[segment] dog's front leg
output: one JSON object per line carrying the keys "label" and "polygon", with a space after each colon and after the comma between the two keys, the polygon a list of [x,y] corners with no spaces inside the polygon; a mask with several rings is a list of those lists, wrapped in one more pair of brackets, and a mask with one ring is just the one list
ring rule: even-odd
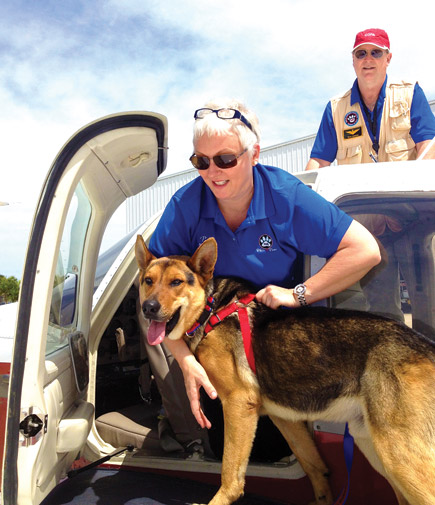
{"label": "dog's front leg", "polygon": [[221,487],[209,505],[230,505],[243,495],[245,482],[245,474],[257,426],[259,414],[259,399],[251,392],[238,389],[233,391],[226,397],[221,398],[223,407],[225,432],[224,437],[224,450],[222,464]]}
{"label": "dog's front leg", "polygon": [[273,416],[269,416],[285,438],[291,449],[309,478],[312,484],[314,492],[316,505],[329,505],[333,503],[333,498],[328,479],[328,469],[323,461],[311,436],[304,422],[292,422]]}

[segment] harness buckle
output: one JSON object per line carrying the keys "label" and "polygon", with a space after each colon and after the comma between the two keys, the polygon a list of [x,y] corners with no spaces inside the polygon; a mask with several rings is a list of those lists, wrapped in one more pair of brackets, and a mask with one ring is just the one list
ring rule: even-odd
{"label": "harness buckle", "polygon": [[212,315],[209,320],[208,323],[212,328],[216,326],[222,322],[222,320],[219,315],[220,314],[216,313]]}

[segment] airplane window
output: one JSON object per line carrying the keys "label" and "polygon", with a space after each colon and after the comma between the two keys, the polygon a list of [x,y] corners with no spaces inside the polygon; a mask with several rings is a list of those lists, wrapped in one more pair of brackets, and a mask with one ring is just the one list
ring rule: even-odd
{"label": "airplane window", "polygon": [[337,204],[344,210],[367,228],[379,241],[384,260],[359,282],[347,290],[331,298],[332,306],[350,309],[366,310],[399,320],[430,338],[435,339],[435,315],[432,309],[435,303],[435,199],[426,196],[403,197],[392,195],[365,195],[358,198],[347,197],[345,201]]}
{"label": "airplane window", "polygon": [[76,299],[83,252],[83,246],[91,212],[91,205],[80,183],[72,199],[66,220],[60,245],[50,307],[49,322],[46,349],[46,355],[68,344],[68,335],[75,330],[74,323],[76,316]]}

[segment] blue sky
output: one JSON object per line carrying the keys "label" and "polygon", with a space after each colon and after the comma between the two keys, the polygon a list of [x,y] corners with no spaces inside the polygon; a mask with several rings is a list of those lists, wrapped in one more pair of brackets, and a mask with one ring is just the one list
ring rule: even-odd
{"label": "blue sky", "polygon": [[373,26],[385,28],[390,36],[393,55],[389,75],[419,80],[429,100],[435,99],[435,70],[433,64],[434,18],[425,1],[406,2],[398,0],[393,3],[368,0],[362,4],[347,1],[301,0],[164,0],[3,0],[0,4],[0,130],[2,138],[2,165],[0,171],[0,200],[10,204],[0,207],[0,274],[20,278],[28,236],[38,195],[45,176],[56,154],[71,135],[85,124],[107,114],[130,110],[150,110],[165,114],[169,121],[169,156],[167,173],[186,169],[191,151],[192,112],[210,98],[222,96],[240,97],[256,112],[260,120],[263,147],[315,133],[325,105],[330,97],[349,88],[354,79],[350,53],[356,32]]}

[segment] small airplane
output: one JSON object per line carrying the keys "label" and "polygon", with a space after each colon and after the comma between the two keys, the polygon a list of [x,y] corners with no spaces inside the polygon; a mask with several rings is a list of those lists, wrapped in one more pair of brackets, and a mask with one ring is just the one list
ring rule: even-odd
{"label": "small airplane", "polygon": [[[137,233],[148,241],[161,215],[157,214],[120,240],[104,254],[99,252],[105,230],[116,209],[127,199],[152,186],[165,169],[168,143],[166,117],[153,112],[129,112],[111,115],[87,125],[70,138],[55,158],[42,188],[30,234],[18,303],[0,307],[1,372],[0,411],[0,443],[4,444],[2,474],[1,503],[9,505],[126,503],[184,504],[211,499],[220,482],[220,460],[199,447],[165,452],[159,435],[160,399],[148,361],[137,319],[135,280],[138,272],[133,250]],[[293,174],[314,190],[362,222],[384,220],[383,234],[378,238],[396,255],[397,287],[377,286],[385,302],[403,322],[435,340],[435,161],[406,162],[324,167],[320,170]],[[293,503],[302,505],[313,499],[311,485],[296,459],[291,453],[275,462],[261,458],[248,464],[246,491],[249,504]],[[349,480],[342,447],[345,426],[319,420],[308,425],[321,454],[331,470],[331,488],[337,497]],[[353,505],[395,503],[394,493],[385,480],[371,468],[360,452],[355,449],[347,503]],[[359,283],[322,303],[327,306],[375,311]],[[308,277],[321,268],[325,259],[305,256],[299,275]],[[148,389],[138,385],[146,370]]]}

